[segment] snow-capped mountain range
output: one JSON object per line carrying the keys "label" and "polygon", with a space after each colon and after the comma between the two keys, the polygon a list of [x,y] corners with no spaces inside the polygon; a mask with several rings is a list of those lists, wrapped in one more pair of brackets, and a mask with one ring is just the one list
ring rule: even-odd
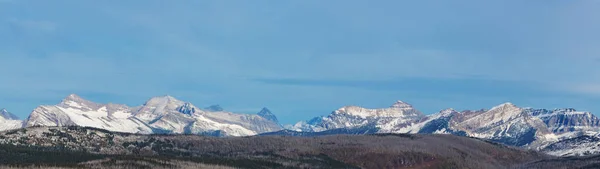
{"label": "snow-capped mountain range", "polygon": [[453,109],[446,109],[434,114],[426,115],[409,104],[402,101],[397,101],[387,108],[370,109],[357,106],[346,106],[338,109],[326,116],[317,117],[282,127],[277,118],[269,109],[264,108],[256,114],[240,114],[228,112],[218,105],[214,105],[201,109],[191,103],[182,101],[170,96],[163,96],[151,98],[142,105],[135,107],[111,103],[105,104],[95,103],[72,94],[56,105],[43,105],[34,109],[26,120],[21,121],[14,115],[3,109],[0,112],[0,131],[23,127],[40,126],[85,126],[120,132],[145,134],[160,133],[193,134],[224,136],[277,135],[315,135],[331,134],[366,133],[411,133],[434,134],[451,134],[481,138],[505,144],[543,151],[555,155],[581,155],[600,152],[586,149],[588,145],[600,146],[600,119],[589,112],[581,112],[571,108],[549,110],[545,109],[522,108],[510,103],[501,104],[490,109],[457,111]]}
{"label": "snow-capped mountain range", "polygon": [[317,117],[307,121],[302,121],[292,125],[287,125],[286,129],[298,132],[319,132],[342,128],[352,128],[370,125],[377,127],[379,133],[412,133],[435,134],[453,134],[481,138],[505,144],[538,150],[541,150],[555,143],[565,140],[592,135],[596,135],[600,132],[599,119],[589,112],[579,112],[572,108],[551,110],[543,109],[521,108],[511,103],[505,103],[494,107],[488,110],[466,111],[459,112],[453,109],[446,109],[434,114],[425,116],[409,104],[398,101],[388,108],[378,109],[370,109],[354,106],[347,106],[335,111],[327,116]]}
{"label": "snow-capped mountain range", "polygon": [[[162,96],[149,99],[145,104],[135,107],[129,107],[125,105],[117,104],[101,104],[92,102],[84,99],[76,95],[72,94],[65,98],[58,105],[43,105],[34,109],[26,120],[18,127],[45,126],[71,126],[73,125],[100,128],[112,131],[144,134],[161,133],[196,134],[224,136],[241,136],[256,135],[260,133],[276,131],[283,129],[278,123],[256,114],[237,114],[223,111],[207,110],[200,109],[188,102],[181,101],[171,96]],[[15,127],[7,126],[1,125],[5,128],[9,129]]]}

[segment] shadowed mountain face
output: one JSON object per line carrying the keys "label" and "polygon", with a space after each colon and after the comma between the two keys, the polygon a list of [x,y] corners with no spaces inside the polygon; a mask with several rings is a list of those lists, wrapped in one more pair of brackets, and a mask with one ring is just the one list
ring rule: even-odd
{"label": "shadowed mountain face", "polygon": [[[314,137],[293,137],[271,136],[236,137],[223,138],[188,135],[142,135],[119,133],[91,128],[79,127],[32,127],[34,128],[19,129],[0,133],[0,145],[17,145],[13,147],[0,146],[0,152],[12,152],[5,149],[16,148],[35,144],[40,146],[26,150],[22,149],[16,152],[26,156],[28,151],[57,151],[82,152],[76,157],[84,157],[92,155],[103,155],[99,157],[91,157],[70,163],[77,165],[85,161],[108,158],[125,158],[130,155],[139,158],[147,156],[149,160],[164,158],[175,160],[184,160],[200,162],[207,164],[218,164],[236,167],[265,168],[301,168],[301,166],[310,166],[310,168],[491,168],[509,168],[548,158],[548,156],[535,152],[522,150],[471,138],[447,135],[378,134],[374,135],[337,135]],[[18,158],[5,153],[0,153],[0,162],[6,164],[13,164],[20,161],[24,163],[50,163],[38,154],[37,158]],[[66,158],[65,161],[79,158]]]}
{"label": "shadowed mountain face", "polygon": [[6,120],[19,120],[19,118],[15,115],[9,112],[5,109],[0,109],[0,118]]}
{"label": "shadowed mountain face", "polygon": [[276,123],[280,123],[279,122],[276,116],[273,114],[272,113],[269,109],[265,108],[264,108],[259,112],[256,114],[264,118],[274,122]]}

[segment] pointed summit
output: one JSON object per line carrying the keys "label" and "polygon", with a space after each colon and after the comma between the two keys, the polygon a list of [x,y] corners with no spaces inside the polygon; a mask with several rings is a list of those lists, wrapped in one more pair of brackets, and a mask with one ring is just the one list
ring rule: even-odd
{"label": "pointed summit", "polygon": [[412,105],[411,105],[400,100],[396,101],[392,106],[389,107],[394,108],[412,108]]}
{"label": "pointed summit", "polygon": [[259,112],[256,114],[264,118],[274,122],[279,123],[277,117],[273,114],[272,113],[270,110],[265,107],[266,108],[264,108]]}
{"label": "pointed summit", "polygon": [[167,105],[171,104],[182,105],[184,104],[184,102],[177,99],[176,98],[169,95],[162,95],[164,96],[159,96],[150,98],[144,105]]}
{"label": "pointed summit", "polygon": [[66,108],[72,108],[88,110],[94,110],[98,108],[99,108],[100,104],[84,99],[81,97],[75,94],[70,94],[57,105]]}
{"label": "pointed summit", "polygon": [[204,110],[212,112],[217,112],[224,111],[224,110],[220,105],[216,104],[214,105],[212,105],[208,107],[204,108]]}
{"label": "pointed summit", "polygon": [[70,101],[79,102],[85,101],[85,99],[84,99],[79,96],[75,94],[71,94],[69,95],[62,100],[63,103],[66,102]]}
{"label": "pointed summit", "polygon": [[489,110],[492,111],[490,110],[502,109],[513,109],[520,108],[518,107],[512,103],[508,102],[501,104],[492,108],[492,109]]}
{"label": "pointed summit", "polygon": [[19,120],[19,118],[15,115],[9,112],[6,109],[2,108],[4,109],[0,109],[0,118],[3,118],[7,120]]}

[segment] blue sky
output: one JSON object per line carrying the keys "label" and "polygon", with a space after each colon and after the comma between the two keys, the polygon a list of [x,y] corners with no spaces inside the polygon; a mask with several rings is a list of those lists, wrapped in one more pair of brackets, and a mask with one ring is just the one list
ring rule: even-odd
{"label": "blue sky", "polygon": [[372,108],[389,106],[396,100],[406,101],[427,114],[451,107],[459,110],[488,108],[504,102],[512,102],[519,106],[545,108],[574,107],[580,110],[600,112],[600,19],[600,1],[450,1],[411,1],[383,0],[374,2],[357,0],[247,1],[165,1],[161,0],[127,1],[110,0],[101,1],[61,0],[48,1],[18,0],[0,0],[0,106],[24,118],[39,104],[55,104],[72,92],[95,102],[110,102],[140,105],[150,97],[168,94],[201,107],[220,103],[226,110],[254,114],[266,105],[286,124],[328,113],[344,105],[358,105]]}

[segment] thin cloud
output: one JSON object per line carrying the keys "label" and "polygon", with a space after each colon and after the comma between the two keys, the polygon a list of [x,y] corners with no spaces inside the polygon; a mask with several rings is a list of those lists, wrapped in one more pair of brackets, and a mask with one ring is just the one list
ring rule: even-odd
{"label": "thin cloud", "polygon": [[567,88],[569,91],[585,95],[591,95],[600,96],[600,84],[573,84]]}
{"label": "thin cloud", "polygon": [[323,79],[301,79],[265,78],[253,79],[254,81],[266,84],[289,86],[312,86],[316,87],[347,88],[351,88],[376,91],[401,92],[418,92],[424,94],[433,94],[448,95],[459,94],[463,95],[492,97],[493,96],[517,96],[522,95],[544,97],[542,96],[561,95],[553,91],[538,89],[536,83],[527,83],[516,81],[505,81],[497,80],[475,79],[425,78],[398,78],[391,80],[345,80]]}

